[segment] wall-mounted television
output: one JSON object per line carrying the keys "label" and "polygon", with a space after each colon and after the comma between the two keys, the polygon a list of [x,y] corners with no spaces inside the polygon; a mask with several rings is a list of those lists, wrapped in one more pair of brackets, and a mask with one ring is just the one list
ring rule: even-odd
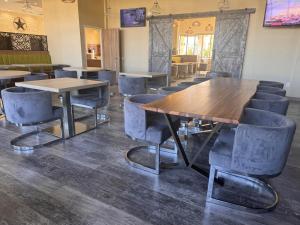
{"label": "wall-mounted television", "polygon": [[144,27],[146,24],[146,8],[134,8],[132,9],[124,9],[120,10],[121,26],[122,28],[129,27]]}
{"label": "wall-mounted television", "polygon": [[267,0],[266,10],[265,13],[264,26],[267,27],[274,27],[293,26],[299,26],[300,24],[300,0]]}

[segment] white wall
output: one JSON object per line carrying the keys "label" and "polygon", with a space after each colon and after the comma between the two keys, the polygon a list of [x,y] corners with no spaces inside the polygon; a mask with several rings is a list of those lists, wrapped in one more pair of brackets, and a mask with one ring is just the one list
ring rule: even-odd
{"label": "white wall", "polygon": [[[257,12],[251,16],[246,52],[244,68],[243,74],[243,78],[252,79],[260,79],[275,80],[287,83],[288,96],[300,97],[300,28],[266,28],[262,27],[266,0],[230,0],[230,9],[256,8]],[[140,28],[130,28],[122,29],[121,35],[123,71],[148,71],[148,53],[149,31],[148,27]],[[217,0],[160,0],[159,3],[164,11],[163,14],[167,14],[214,11],[218,10]],[[124,1],[116,0],[111,0],[112,15],[109,18],[108,26],[112,28],[120,27],[120,21],[119,14],[121,8],[145,7],[149,10],[151,8],[153,1],[128,0]]]}
{"label": "white wall", "polygon": [[57,63],[68,64],[72,66],[82,66],[82,57],[81,44],[80,29],[78,7],[78,2],[71,4],[64,3],[60,0],[44,0],[43,7],[44,7],[45,29],[46,34],[48,37],[49,50],[52,58],[53,63]]}

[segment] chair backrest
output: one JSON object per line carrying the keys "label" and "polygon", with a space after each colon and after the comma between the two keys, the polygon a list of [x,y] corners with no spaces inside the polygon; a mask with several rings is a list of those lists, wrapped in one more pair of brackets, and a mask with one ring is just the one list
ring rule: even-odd
{"label": "chair backrest", "polygon": [[132,77],[120,75],[119,78],[118,85],[119,83],[119,90],[120,94],[129,96],[132,95],[144,94],[147,93],[146,85],[146,81],[145,78],[141,77]]}
{"label": "chair backrest", "polygon": [[286,163],[296,128],[295,122],[288,118],[279,114],[261,110],[246,108],[244,112],[242,122],[236,129],[232,157],[231,168],[234,170],[251,175],[270,176],[275,176],[281,173]]}
{"label": "chair backrest", "polygon": [[278,95],[285,97],[286,95],[286,90],[284,90],[280,88],[272,87],[268,86],[258,85],[257,90],[258,92],[262,92],[267,93]]}
{"label": "chair backrest", "polygon": [[158,93],[162,95],[168,95],[181,91],[185,89],[185,87],[177,86],[173,86],[169,87],[163,87],[158,90]]}
{"label": "chair backrest", "polygon": [[259,109],[277,113],[279,114],[286,115],[288,108],[289,104],[289,100],[285,97],[284,97],[277,95],[260,92],[257,92],[253,98],[251,100],[248,107],[251,108]]}
{"label": "chair backrest", "polygon": [[55,78],[77,78],[77,72],[75,71],[71,71],[59,70],[55,70],[54,72]]}
{"label": "chair backrest", "polygon": [[214,79],[220,77],[224,77],[224,78],[228,77],[232,77],[232,74],[231,74],[227,72],[221,72],[212,71],[208,72],[206,76],[209,78]]}
{"label": "chair backrest", "polygon": [[4,105],[4,108],[7,120],[15,124],[29,125],[48,121],[53,118],[52,97],[50,92],[41,91],[29,89],[19,87],[7,88],[9,89],[2,90],[2,97]]}
{"label": "chair backrest", "polygon": [[199,77],[201,78],[194,78],[194,82],[199,83],[201,83],[209,80],[212,78],[207,77],[203,78]]}
{"label": "chair backrest", "polygon": [[112,86],[117,84],[117,78],[116,71],[104,70],[103,71],[99,71],[98,74],[98,79],[102,81],[109,81],[110,85]]}
{"label": "chair backrest", "polygon": [[177,86],[182,87],[188,88],[188,87],[199,84],[198,82],[182,82],[177,85]]}
{"label": "chair backrest", "polygon": [[24,77],[24,81],[30,81],[39,80],[43,80],[48,79],[48,74],[44,73],[31,73],[31,75]]}
{"label": "chair backrest", "polygon": [[124,101],[124,115],[125,131],[126,135],[131,136],[129,137],[141,140],[145,140],[146,136],[147,122],[146,114],[147,115],[146,111],[141,108],[141,104],[146,104],[164,97],[163,95],[153,94],[144,94],[142,95],[138,95],[127,98]]}
{"label": "chair backrest", "polygon": [[260,81],[259,84],[264,86],[268,86],[275,87],[283,89],[284,87],[284,83],[273,81]]}

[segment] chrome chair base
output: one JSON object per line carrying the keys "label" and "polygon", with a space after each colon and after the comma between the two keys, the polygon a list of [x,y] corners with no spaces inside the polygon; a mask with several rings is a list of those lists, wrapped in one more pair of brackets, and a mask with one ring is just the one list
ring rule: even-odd
{"label": "chrome chair base", "polygon": [[[36,130],[38,131],[33,131],[19,136],[13,139],[10,143],[13,149],[13,150],[23,152],[27,151],[31,151],[39,148],[48,146],[61,141],[64,140],[63,135],[61,138],[41,144],[39,144],[31,146],[26,146],[18,145],[18,142],[22,140],[31,136],[33,136],[41,133],[44,131],[42,131]],[[46,131],[45,133],[47,133]]]}
{"label": "chrome chair base", "polygon": [[138,151],[144,150],[149,151],[149,150],[148,146],[139,146],[133,148],[128,151],[127,152],[125,156],[126,161],[133,167],[139,169],[143,170],[147,172],[154,173],[152,174],[159,175],[160,173],[160,146],[157,146],[155,152],[155,165],[152,167],[142,162],[135,162],[132,158],[133,155]]}
{"label": "chrome chair base", "polygon": [[[174,154],[173,152],[167,151],[166,152],[166,148],[161,147],[161,145],[157,145],[159,146],[141,146],[135,147],[126,152],[125,158],[126,160],[132,167],[146,171],[156,175],[160,175],[160,170],[161,168],[165,169],[169,169],[178,166],[178,163],[169,163],[161,162],[160,159],[160,154],[161,150],[163,153],[163,149],[165,150],[164,152]],[[140,151],[146,152],[153,155],[154,153],[154,165],[148,164],[144,162],[138,162],[132,158],[138,152],[142,152]]]}
{"label": "chrome chair base", "polygon": [[[262,213],[271,211],[275,209],[279,202],[279,198],[277,193],[270,184],[268,184],[263,181],[253,177],[250,177],[234,173],[228,171],[224,171],[221,169],[211,166],[209,180],[206,202],[215,204],[235,209],[257,213]],[[218,172],[231,176],[235,177],[237,179],[249,182],[256,185],[260,187],[266,191],[273,196],[273,201],[272,203],[265,206],[259,206],[255,207],[242,205],[241,204],[224,201],[213,197],[214,183],[217,179],[216,177]]]}

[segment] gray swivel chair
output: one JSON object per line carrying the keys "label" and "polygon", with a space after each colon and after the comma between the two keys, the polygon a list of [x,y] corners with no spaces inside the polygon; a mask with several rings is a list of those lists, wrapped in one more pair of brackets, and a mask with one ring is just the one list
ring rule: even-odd
{"label": "gray swivel chair", "polygon": [[187,88],[192,86],[195,85],[200,84],[197,82],[182,82],[177,85],[177,86]]}
{"label": "gray swivel chair", "polygon": [[75,71],[71,71],[59,70],[55,70],[54,73],[55,78],[75,78],[79,77],[77,76],[77,72]]}
{"label": "gray swivel chair", "polygon": [[103,83],[105,84],[100,87],[95,89],[94,92],[86,93],[85,91],[82,95],[79,91],[79,95],[72,95],[71,97],[71,101],[73,116],[73,121],[75,124],[74,106],[78,107],[94,110],[95,118],[94,122],[95,121],[94,125],[95,126],[90,129],[95,129],[99,123],[109,122],[109,118],[104,118],[103,120],[101,116],[101,121],[98,121],[98,109],[103,109],[107,107],[109,103],[110,98],[109,89],[109,83],[110,82],[106,81]]}
{"label": "gray swivel chair", "polygon": [[[118,83],[119,93],[121,96],[127,97],[140,94],[147,94],[146,79],[142,77],[132,77],[128,76],[120,75],[118,79]],[[123,107],[123,101],[120,105],[120,107]]]}
{"label": "gray swivel chair", "polygon": [[154,93],[158,93],[156,92],[160,89],[159,88],[169,85],[166,82],[166,78],[164,77],[156,77],[154,78],[148,78],[146,81],[146,87],[149,91],[153,91]]}
{"label": "gray swivel chair", "polygon": [[[156,174],[160,174],[160,155],[161,145],[168,140],[171,136],[170,130],[164,117],[162,114],[151,112],[146,111],[141,108],[141,104],[146,104],[164,97],[163,95],[154,94],[154,95],[147,94],[145,95],[138,95],[127,98],[124,103],[124,113],[125,131],[126,135],[135,140],[145,142],[155,146],[155,160],[154,165],[148,165],[144,162],[137,162],[134,156],[136,152],[141,150],[146,148],[145,147],[136,147],[129,150],[126,154],[126,160],[134,167]],[[177,129],[179,126],[179,120],[174,118],[175,126]],[[146,149],[148,151],[147,146]]]}
{"label": "gray swivel chair", "polygon": [[[109,81],[109,83],[112,89],[113,88],[117,85],[117,76],[116,71],[104,70],[103,71],[99,71],[98,76],[98,80],[105,81]],[[112,97],[115,94],[112,90],[110,94]]]}
{"label": "gray swivel chair", "polygon": [[232,77],[232,74],[227,72],[221,72],[211,71],[209,72],[208,72],[206,76],[209,78],[214,79],[220,77],[228,78]]}
{"label": "gray swivel chair", "polygon": [[123,96],[129,96],[141,94],[146,94],[147,92],[146,86],[146,82],[145,78],[141,77],[133,77],[120,75],[118,81],[119,89],[119,93]]}
{"label": "gray swivel chair", "polygon": [[44,73],[32,73],[31,75],[24,77],[24,81],[30,81],[39,80],[43,80],[48,79],[48,74]]}
{"label": "gray swivel chair", "polygon": [[183,90],[187,88],[179,86],[178,86],[172,86],[168,87],[163,87],[159,89],[158,94],[165,95],[169,95]]}
{"label": "gray swivel chair", "polygon": [[284,83],[273,81],[260,81],[259,84],[263,86],[268,86],[275,87],[283,89],[284,87]]}
{"label": "gray swivel chair", "polygon": [[197,77],[199,78],[194,78],[194,82],[198,83],[202,83],[207,81],[211,79],[212,78],[204,77],[206,78]]}
{"label": "gray swivel chair", "polygon": [[280,96],[261,92],[257,92],[253,97],[250,102],[248,106],[249,108],[253,108],[267,111],[274,112],[279,114],[286,115],[288,108],[289,104],[289,100],[285,97]]}
{"label": "gray swivel chair", "polygon": [[[279,114],[261,110],[246,108],[243,115],[242,120],[235,130],[228,131],[223,130],[217,139],[209,154],[210,172],[207,196],[207,201],[225,206],[244,209],[249,209],[257,211],[266,211],[274,209],[278,202],[278,196],[276,192],[270,185],[262,180],[280,175],[285,166],[290,150],[296,127],[295,122],[288,118]],[[244,191],[240,191],[233,196],[229,197],[227,195],[220,198],[220,194],[224,191],[224,185],[219,192],[214,191],[214,181],[216,178],[219,182],[223,180],[223,185],[232,180],[238,181],[243,186],[244,190],[252,189],[251,195],[247,194],[243,196]],[[241,198],[243,197],[247,199],[244,203],[233,201],[235,197]],[[258,198],[264,193],[266,194],[264,198]],[[272,200],[266,201],[270,196]]]}
{"label": "gray swivel chair", "polygon": [[14,150],[23,151],[27,151],[39,148],[43,146],[49,145],[60,140],[64,139],[64,134],[62,116],[63,118],[63,111],[61,107],[52,107],[52,97],[50,92],[40,91],[28,89],[17,87],[12,87],[14,88],[9,88],[2,91],[2,95],[5,112],[6,117],[9,122],[13,123],[18,126],[37,126],[41,124],[51,122],[56,120],[60,120],[61,130],[61,138],[45,143],[32,146],[19,145],[18,143],[22,140],[28,137],[41,133],[42,131],[38,129],[37,130],[20,136],[11,140],[11,144]]}
{"label": "gray swivel chair", "polygon": [[273,94],[285,97],[286,95],[286,90],[280,88],[272,87],[268,86],[258,85],[257,90],[258,92],[262,92],[266,93]]}

